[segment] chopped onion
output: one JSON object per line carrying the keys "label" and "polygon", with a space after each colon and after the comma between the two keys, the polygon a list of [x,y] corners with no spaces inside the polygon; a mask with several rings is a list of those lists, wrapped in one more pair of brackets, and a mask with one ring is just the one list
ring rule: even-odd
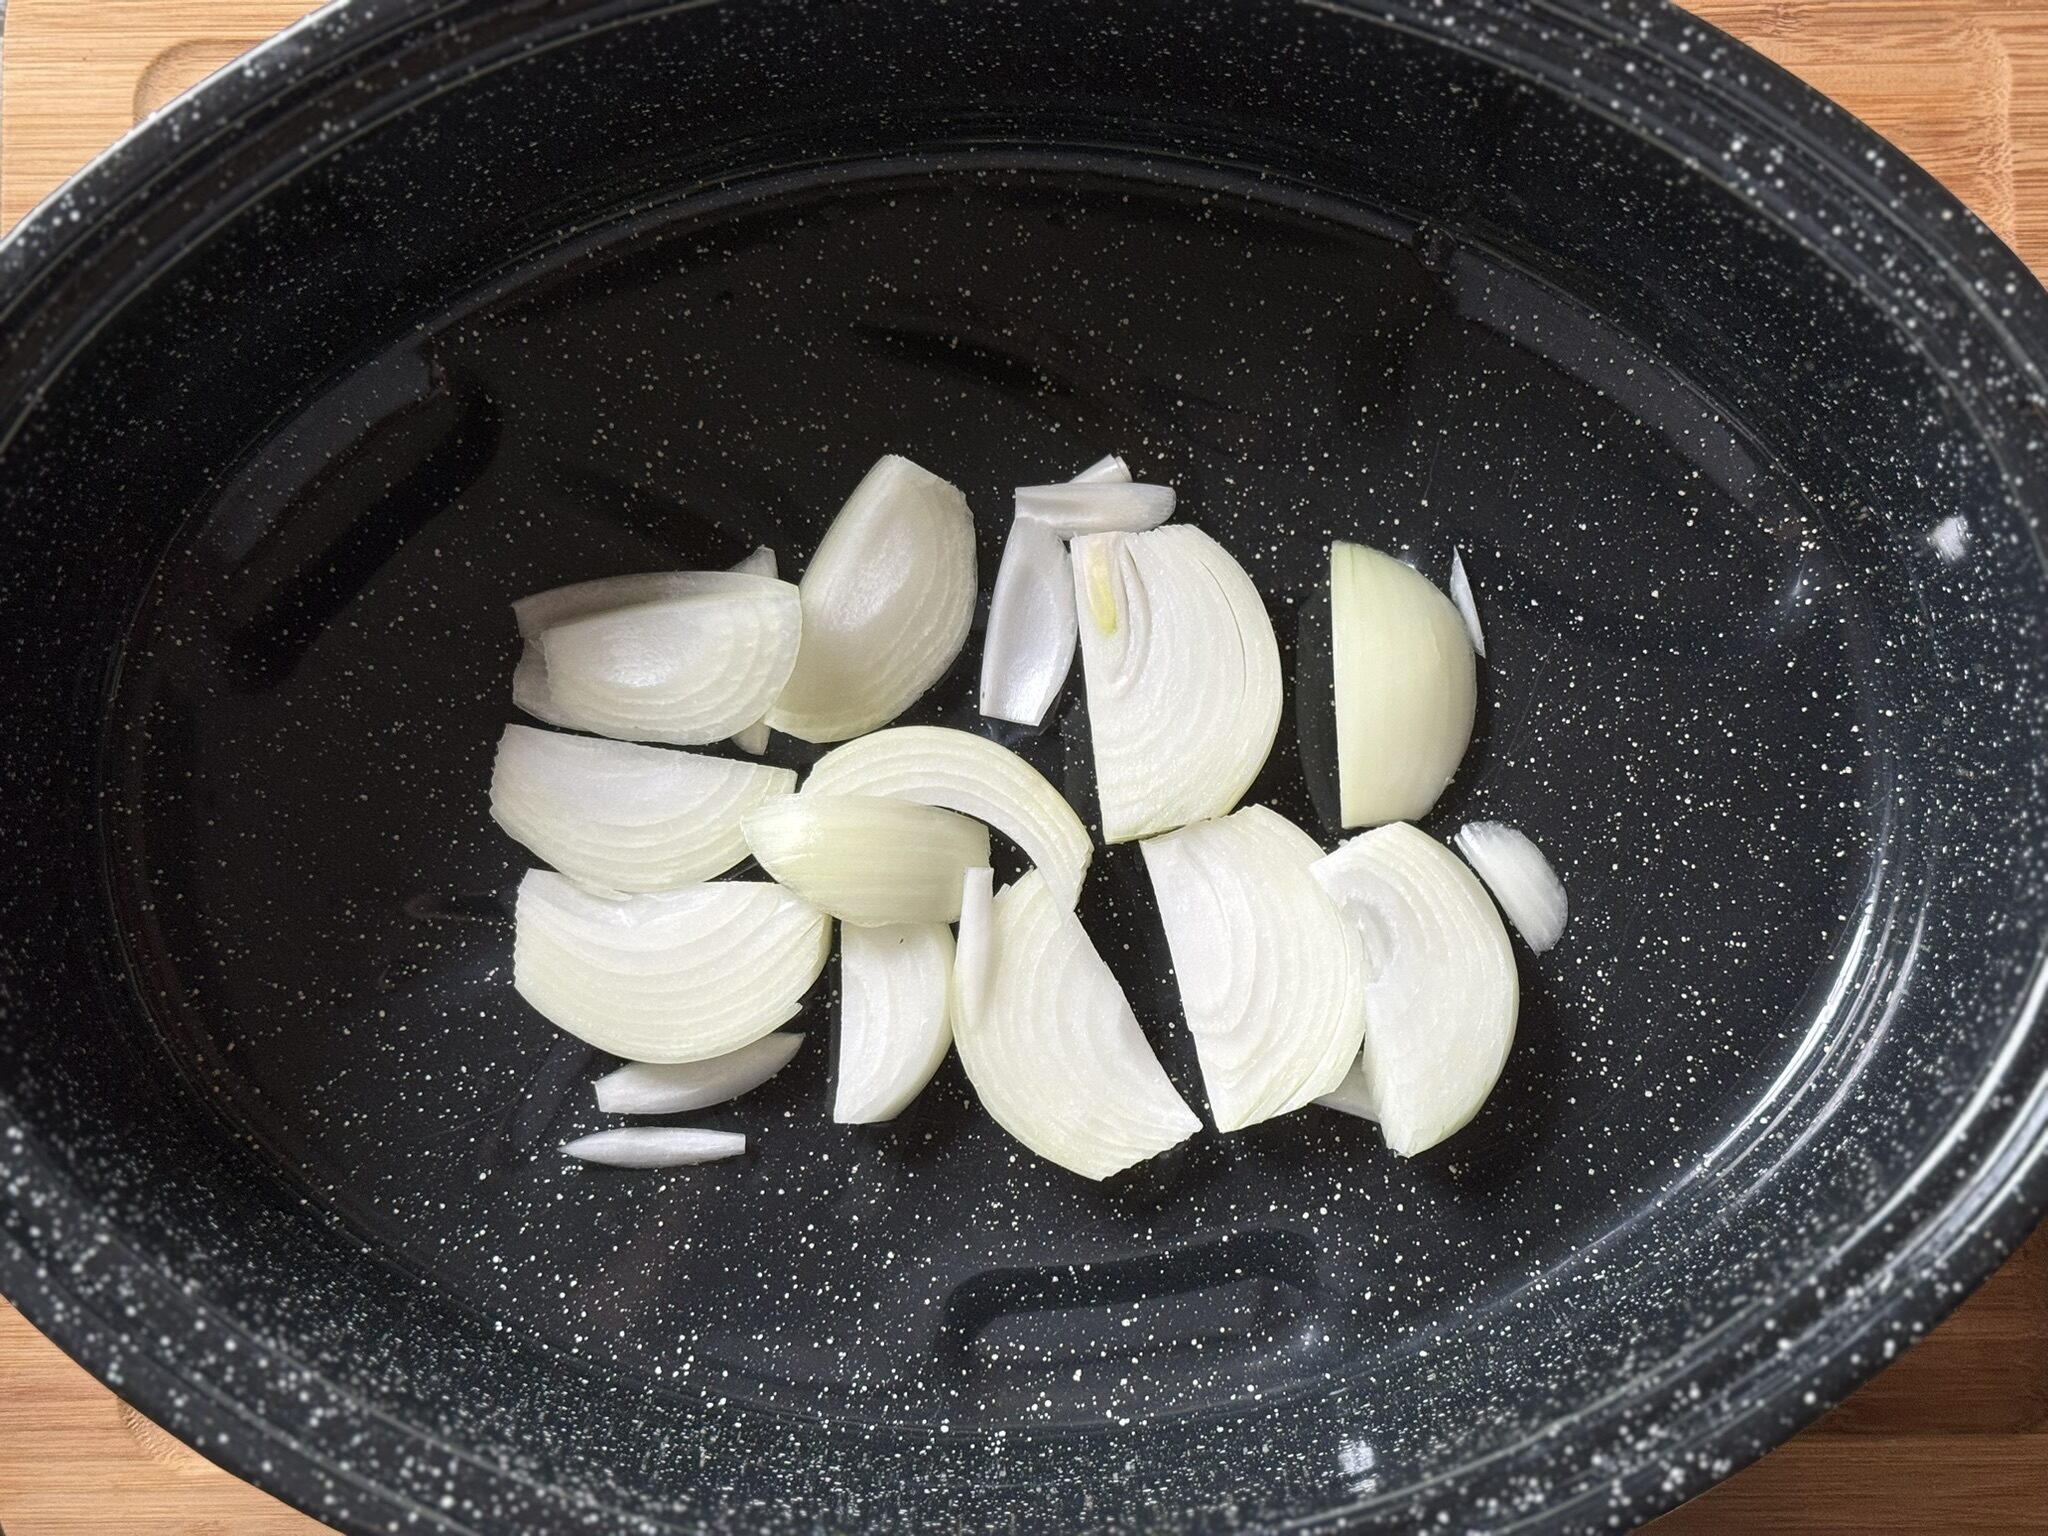
{"label": "chopped onion", "polygon": [[1330,595],[1341,824],[1349,828],[1424,816],[1450,782],[1470,741],[1477,702],[1473,651],[1456,608],[1433,584],[1399,560],[1363,545],[1338,542],[1331,547]]}
{"label": "chopped onion", "polygon": [[796,587],[768,578],[728,573],[687,573],[718,577],[744,586],[699,592],[595,612],[552,625],[535,636],[514,680],[515,703],[551,723],[625,739],[693,745],[721,740],[757,721],[781,689],[797,656],[801,619]]}
{"label": "chopped onion", "polygon": [[1195,1042],[1211,1110],[1219,1130],[1229,1132],[1295,1109],[1335,1089],[1358,1058],[1365,1026],[1365,975],[1361,944],[1353,926],[1309,871],[1323,851],[1307,834],[1273,811],[1255,804],[1222,819],[1198,822],[1140,844],[1159,907],[1190,1032]]}
{"label": "chopped onion", "polygon": [[[779,574],[776,552],[768,546],[761,546],[730,568],[733,572],[777,578]],[[765,752],[770,744],[771,730],[764,719],[736,733],[732,739],[735,745],[744,751],[757,756]]]}
{"label": "chopped onion", "polygon": [[944,726],[907,726],[882,730],[832,749],[814,765],[803,787],[804,793],[880,796],[942,807],[983,821],[1011,840],[1046,875],[1049,887],[1071,908],[1077,900],[1093,851],[1085,826],[1062,795],[1022,757],[988,738]]}
{"label": "chopped onion", "polygon": [[1448,584],[1450,596],[1464,623],[1474,651],[1479,657],[1484,658],[1486,654],[1485,638],[1469,577],[1460,551],[1454,549]]}
{"label": "chopped onion", "polygon": [[[994,585],[984,639],[979,698],[979,711],[985,717],[1038,727],[1066,684],[1078,638],[1072,583],[1063,539],[1048,524],[1013,517]],[[1120,457],[1109,454],[1074,477],[1077,484],[1103,485],[1129,481],[1129,469]]]}
{"label": "chopped onion", "polygon": [[821,794],[781,797],[761,803],[741,823],[748,845],[765,871],[820,909],[851,924],[867,926],[911,922],[950,923],[958,914],[963,869],[989,863],[988,828],[952,811],[881,796]]}
{"label": "chopped onion", "polygon": [[1569,915],[1566,889],[1540,848],[1520,830],[1502,823],[1481,821],[1466,824],[1453,838],[1456,847],[1473,867],[1534,952],[1548,952],[1561,938]]}
{"label": "chopped onion", "polygon": [[805,1038],[801,1033],[773,1033],[722,1056],[699,1061],[667,1064],[630,1063],[597,1080],[594,1091],[599,1111],[615,1114],[664,1114],[690,1111],[725,1102],[748,1093],[775,1075],[789,1062]]}
{"label": "chopped onion", "polygon": [[847,926],[841,934],[841,1008],[833,1118],[836,1123],[867,1124],[894,1119],[933,1078],[952,1043],[949,997],[954,956],[954,938],[944,923],[908,923],[874,927]]}
{"label": "chopped onion", "polygon": [[1017,521],[1042,523],[1064,537],[1114,531],[1136,532],[1152,529],[1169,520],[1175,508],[1176,495],[1172,486],[1138,483],[1120,483],[1107,480],[1019,487],[1014,492]]}
{"label": "chopped onion", "polygon": [[978,1015],[985,1005],[994,965],[993,871],[988,866],[971,867],[963,872],[960,913],[957,928],[951,999],[954,1018],[964,1010],[972,1010]]}
{"label": "chopped onion", "polygon": [[1411,1157],[1451,1136],[1475,1115],[1501,1074],[1513,1037],[1518,1005],[1518,980],[1508,937],[1492,902],[1474,874],[1443,845],[1411,825],[1397,822],[1352,839],[1311,869],[1362,936],[1367,981],[1365,1038],[1359,1062],[1362,1081],[1332,1107],[1369,1106],[1390,1149]]}
{"label": "chopped onion", "polygon": [[1354,1061],[1346,1075],[1334,1090],[1317,1098],[1315,1103],[1364,1119],[1378,1121],[1378,1107],[1360,1061]]}
{"label": "chopped onion", "polygon": [[1035,870],[996,896],[993,906],[994,970],[981,1008],[963,1008],[953,1022],[962,1064],[984,1107],[1003,1128],[1040,1156],[1091,1179],[1102,1179],[1187,1139],[1201,1124],[1181,1099],[1154,1055],[1111,971],[1097,954],[1078,918],[1059,901]]}
{"label": "chopped onion", "polygon": [[506,832],[558,871],[622,893],[662,890],[715,876],[737,865],[749,853],[739,827],[742,814],[766,798],[795,790],[794,771],[663,748],[559,733],[513,724],[501,735],[491,781],[491,814]]}
{"label": "chopped onion", "polygon": [[738,1156],[746,1151],[746,1137],[740,1133],[681,1127],[631,1127],[611,1129],[586,1135],[563,1145],[563,1152],[582,1161],[611,1166],[646,1169],[701,1164]]}
{"label": "chopped onion", "polygon": [[[757,591],[760,578],[773,576],[775,572],[735,569],[728,571],[687,570],[638,573],[595,579],[531,594],[512,603],[520,639],[530,642],[557,625],[615,610],[695,596]],[[751,555],[742,567],[757,558]]]}
{"label": "chopped onion", "polygon": [[586,1042],[629,1060],[656,1062],[698,1061],[725,1055],[772,1031],[796,1013],[827,959],[830,927],[824,915],[790,891],[766,882],[722,881],[629,896],[600,895],[552,871],[533,870],[521,882],[515,912],[514,986],[548,1020]]}
{"label": "chopped onion", "polygon": [[1188,822],[1229,813],[1267,760],[1278,725],[1283,695],[1278,650],[1269,616],[1244,569],[1208,535],[1191,526],[1173,525],[1141,533],[1090,534],[1073,542],[1072,560],[1103,837],[1110,844],[1164,832]]}
{"label": "chopped onion", "polygon": [[955,487],[901,456],[886,455],[871,468],[829,526],[801,581],[802,637],[794,669],[766,719],[771,727],[813,742],[839,741],[889,723],[950,668],[969,634],[977,592],[973,525],[965,499]]}

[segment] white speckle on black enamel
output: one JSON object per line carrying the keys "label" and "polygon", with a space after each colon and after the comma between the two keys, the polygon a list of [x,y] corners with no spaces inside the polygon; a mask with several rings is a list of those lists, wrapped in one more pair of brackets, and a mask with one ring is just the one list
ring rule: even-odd
{"label": "white speckle on black enamel", "polygon": [[[356,0],[307,24],[153,122],[0,246],[0,659],[15,687],[0,769],[12,860],[0,889],[0,1289],[118,1389],[206,1453],[350,1531],[1624,1529],[1750,1460],[1908,1345],[2014,1244],[2048,1200],[2048,583],[2044,575],[2048,304],[2008,251],[1901,158],[1751,53],[1647,0],[709,4]],[[1522,1029],[1499,1091],[1473,1126],[1409,1163],[1360,1122],[1318,1110],[1186,1146],[1099,1187],[1036,1160],[987,1121],[953,1065],[891,1126],[829,1122],[830,973],[797,1023],[817,1039],[761,1090],[688,1119],[749,1135],[742,1160],[653,1175],[575,1165],[558,1145],[601,1126],[589,1085],[608,1065],[511,994],[509,896],[524,860],[485,815],[488,761],[509,707],[513,596],[595,574],[730,562],[768,542],[793,574],[865,467],[903,451],[967,491],[991,578],[1013,485],[1056,479],[1117,450],[1241,559],[1271,604],[1295,696],[1256,798],[1336,841],[1327,811],[1325,545],[1341,535],[1400,552],[1437,580],[1463,549],[1490,640],[1475,748],[1429,826],[1498,817],[1529,830],[1568,883],[1574,921],[1558,950],[1524,960]],[[1099,855],[1082,913],[1180,1087],[1201,1102],[1165,949],[1134,848]],[[1003,734],[1094,815],[1077,683],[1045,731]],[[976,644],[909,718],[974,726]]]}

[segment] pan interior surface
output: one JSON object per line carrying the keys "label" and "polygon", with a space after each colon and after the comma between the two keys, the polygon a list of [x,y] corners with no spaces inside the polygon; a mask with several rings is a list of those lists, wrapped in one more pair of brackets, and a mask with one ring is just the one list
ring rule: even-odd
{"label": "pan interior surface", "polygon": [[[295,1439],[289,1497],[366,1530],[404,1506],[455,1529],[1262,1526],[1325,1515],[1586,1523],[1668,1502],[1761,1447],[1924,1323],[1944,1277],[1955,1168],[2028,1188],[2040,1137],[2044,599],[2027,383],[1950,255],[1888,272],[1849,192],[1833,238],[1785,224],[1767,196],[1672,151],[1691,124],[1598,111],[1402,9],[1222,7],[1192,67],[1167,8],[1041,9],[968,28],[938,7],[564,7],[522,23],[479,6],[404,25],[367,6],[355,57],[246,130],[192,199],[140,198],[128,237],[152,252],[204,206],[201,232],[106,301],[82,256],[8,367],[45,370],[0,453],[15,508],[0,569],[12,666],[50,678],[0,761],[39,888],[6,896],[0,1144],[90,1213],[5,1228],[21,1253],[87,1254],[51,1313],[205,1450],[251,1468],[274,1429]],[[796,1024],[813,1039],[764,1089],[690,1120],[750,1134],[745,1161],[660,1176],[577,1167],[557,1147],[602,1125],[588,1086],[608,1065],[511,994],[509,896],[527,862],[485,814],[492,746],[511,711],[512,598],[597,574],[728,564],[764,543],[795,573],[868,463],[901,451],[961,485],[976,513],[985,593],[1017,485],[1062,477],[1115,450],[1241,559],[1273,611],[1291,691],[1280,740],[1253,793],[1333,846],[1324,573],[1332,537],[1398,550],[1438,579],[1462,550],[1488,632],[1478,734],[1430,830],[1499,818],[1530,832],[1566,878],[1573,920],[1558,950],[1522,960],[1522,1020],[1505,1078],[1477,1122],[1405,1163],[1366,1124],[1318,1109],[1185,1147],[1101,1187],[1040,1164],[981,1114],[955,1063],[892,1125],[830,1124],[831,970]],[[1081,914],[1189,1102],[1201,1092],[1140,858],[1099,850]],[[1005,736],[1094,820],[1079,675],[1047,731]],[[959,666],[904,718],[973,728],[980,621]],[[388,107],[286,174],[281,152],[353,91]],[[818,752],[778,736],[770,759],[803,768]]]}

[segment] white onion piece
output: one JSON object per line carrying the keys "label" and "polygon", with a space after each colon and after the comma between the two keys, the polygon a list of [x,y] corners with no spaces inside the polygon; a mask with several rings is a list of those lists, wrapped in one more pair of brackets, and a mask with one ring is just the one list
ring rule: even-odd
{"label": "white onion piece", "polygon": [[1336,1088],[1314,1100],[1317,1104],[1365,1119],[1378,1121],[1378,1107],[1361,1063],[1355,1060],[1346,1075]]}
{"label": "white onion piece", "polygon": [[1466,824],[1453,838],[1458,851],[1464,855],[1534,952],[1548,952],[1561,938],[1569,916],[1566,889],[1540,848],[1520,830],[1505,824],[1485,821]]}
{"label": "white onion piece", "polygon": [[1449,849],[1411,825],[1397,822],[1352,839],[1311,869],[1362,936],[1367,979],[1365,1040],[1359,1062],[1362,1079],[1348,1097],[1372,1109],[1389,1148],[1411,1157],[1451,1136],[1477,1113],[1500,1075],[1513,1039],[1519,996],[1515,964],[1506,931],[1482,884]]}
{"label": "white onion piece", "polygon": [[767,873],[824,911],[849,924],[948,923],[957,918],[963,869],[989,863],[988,830],[981,823],[947,810],[882,796],[822,794],[782,797],[762,803],[743,818],[742,829],[753,854]]}
{"label": "white onion piece", "polygon": [[661,1063],[703,1060],[727,1054],[769,1033],[796,1013],[827,959],[830,926],[824,915],[790,891],[766,882],[721,881],[629,896],[597,894],[552,871],[533,870],[521,882],[515,911],[514,984],[520,995],[555,1025],[599,1048],[630,1060]]}
{"label": "white onion piece", "polygon": [[490,791],[492,816],[505,831],[541,859],[566,874],[612,890],[631,892],[662,890],[713,877],[737,865],[749,853],[739,825],[743,813],[770,796],[791,793],[797,785],[794,771],[664,748],[551,732],[515,724],[506,727],[496,752]]}
{"label": "white onion piece", "polygon": [[520,638],[530,642],[548,629],[567,622],[618,609],[688,597],[755,590],[759,579],[776,575],[773,569],[755,570],[750,567],[760,551],[729,571],[688,570],[635,573],[584,581],[526,596],[512,604]]}
{"label": "white onion piece", "polygon": [[1114,843],[1165,832],[1188,822],[1229,813],[1259,772],[1273,746],[1283,695],[1278,651],[1270,618],[1244,569],[1208,535],[1191,526],[1173,525],[1141,533],[1087,535],[1073,542],[1072,559],[1088,709],[1104,841]]}
{"label": "white onion piece", "polygon": [[841,1008],[833,1118],[836,1123],[865,1124],[891,1120],[901,1113],[934,1076],[952,1043],[950,992],[955,949],[953,935],[943,923],[912,923],[872,927],[847,926],[841,933]]}
{"label": "white onion piece", "polygon": [[[1048,525],[1013,518],[995,580],[984,637],[978,708],[982,716],[1038,727],[1061,692],[1071,668],[1078,637],[1072,585],[1064,542]],[[1074,478],[1076,483],[1101,485],[1129,481],[1129,471],[1121,457],[1111,454],[1093,463]]]}
{"label": "white onion piece", "polygon": [[994,967],[993,871],[988,866],[971,867],[963,872],[960,912],[957,925],[951,999],[954,1019],[971,1010],[978,1015],[985,1006]]}
{"label": "white onion piece", "polygon": [[966,502],[957,488],[901,456],[886,455],[873,466],[835,516],[801,580],[802,638],[794,669],[767,719],[770,726],[811,742],[839,741],[887,724],[918,698],[951,667],[969,633],[977,592],[973,525]]}
{"label": "white onion piece", "polygon": [[[776,552],[768,546],[761,546],[730,568],[733,572],[777,578],[779,574]],[[764,719],[734,734],[732,740],[741,750],[757,756],[765,752],[770,744],[771,730]]]}
{"label": "white onion piece", "polygon": [[1334,690],[1342,826],[1355,827],[1422,817],[1452,779],[1470,741],[1477,702],[1472,646],[1455,607],[1431,582],[1397,559],[1363,545],[1341,542],[1332,544],[1330,586]]}
{"label": "white onion piece", "polygon": [[742,1155],[746,1149],[746,1137],[740,1133],[681,1127],[630,1127],[611,1129],[586,1135],[563,1145],[562,1152],[586,1162],[617,1167],[645,1169],[702,1164]]}
{"label": "white onion piece", "polygon": [[1102,457],[1072,477],[1073,483],[1129,482],[1132,477],[1126,461],[1119,455],[1112,453]]}
{"label": "white onion piece", "polygon": [[1323,850],[1286,818],[1255,804],[1222,819],[1199,822],[1140,844],[1167,936],[1189,1031],[1194,1039],[1212,1114],[1220,1131],[1233,1131],[1294,1109],[1335,1089],[1358,1058],[1365,1028],[1363,948],[1353,925],[1309,872]]}
{"label": "white onion piece", "polygon": [[1474,651],[1482,659],[1486,654],[1486,646],[1482,627],[1469,577],[1460,552],[1455,547],[1448,582],[1449,594],[1463,621]]}
{"label": "white onion piece", "polygon": [[1020,521],[1041,523],[1064,537],[1114,531],[1136,532],[1154,528],[1170,519],[1176,504],[1176,493],[1171,486],[1103,480],[1019,487],[1014,492],[1015,517]]}
{"label": "white onion piece", "polygon": [[1102,1179],[1182,1142],[1201,1124],[1181,1099],[1154,1055],[1111,971],[1097,954],[1080,922],[1034,870],[996,896],[993,906],[994,968],[982,1007],[960,1009],[953,1024],[963,1066],[983,1105],[999,1125],[1037,1154],[1090,1179]]}
{"label": "white onion piece", "polygon": [[1049,885],[1069,908],[1076,903],[1091,860],[1092,846],[1083,822],[1058,790],[1019,755],[991,740],[965,731],[939,726],[906,726],[882,730],[836,747],[813,765],[802,792],[879,796],[946,808],[983,821],[1016,845],[1046,876]]}
{"label": "white onion piece", "polygon": [[704,572],[747,585],[737,589],[709,591],[598,612],[552,625],[528,644],[540,660],[524,659],[515,678],[515,702],[549,722],[623,739],[694,745],[720,740],[758,721],[786,682],[797,655],[801,621],[796,589],[788,583],[756,576]]}
{"label": "white onion piece", "polygon": [[613,1114],[661,1114],[685,1112],[716,1105],[744,1095],[773,1077],[789,1062],[805,1038],[801,1033],[773,1033],[722,1056],[700,1061],[664,1064],[630,1063],[597,1080],[594,1086],[598,1110]]}

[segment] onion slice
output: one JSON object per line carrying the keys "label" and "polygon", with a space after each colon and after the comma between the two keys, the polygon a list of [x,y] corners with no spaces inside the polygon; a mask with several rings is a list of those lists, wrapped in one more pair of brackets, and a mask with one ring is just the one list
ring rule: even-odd
{"label": "onion slice", "polygon": [[999,1125],[1040,1156],[1091,1179],[1102,1179],[1187,1139],[1201,1123],[1181,1100],[1147,1042],[1114,976],[1095,950],[1079,922],[1034,870],[994,898],[994,971],[981,1007],[961,1009],[953,1025],[962,1063],[982,1103]]}
{"label": "onion slice", "polygon": [[873,795],[804,794],[768,800],[747,813],[741,824],[747,843],[764,870],[822,910],[851,924],[950,923],[958,914],[963,869],[989,863],[988,830],[978,822],[944,809]]}
{"label": "onion slice", "polygon": [[1452,839],[1534,952],[1545,953],[1561,939],[1569,915],[1566,889],[1540,848],[1521,831],[1504,823],[1481,821],[1466,824]]}
{"label": "onion slice", "polygon": [[534,637],[514,679],[515,703],[550,723],[624,739],[695,745],[724,739],[758,720],[783,687],[797,654],[801,620],[796,588],[775,579],[729,573],[684,573],[711,576],[742,584],[599,611],[553,624]]}
{"label": "onion slice", "polygon": [[1367,978],[1365,1038],[1359,1062],[1360,1078],[1332,1107],[1368,1106],[1391,1150],[1410,1157],[1444,1140],[1472,1120],[1498,1079],[1513,1039],[1519,999],[1517,973],[1507,934],[1482,884],[1449,849],[1410,824],[1394,823],[1352,839],[1311,869],[1362,937]]}
{"label": "onion slice", "polygon": [[967,1009],[979,1015],[985,1005],[994,970],[993,870],[987,866],[967,868],[963,874],[960,913],[956,928],[955,958],[951,986],[951,1003],[955,1020]]}
{"label": "onion slice", "polygon": [[1167,521],[1175,510],[1176,494],[1172,487],[1146,483],[1121,483],[1105,480],[1018,487],[1014,493],[1015,516],[1019,522],[1038,523],[1067,538],[1084,534],[1117,531],[1137,532],[1154,528]]}
{"label": "onion slice", "polygon": [[572,621],[622,609],[689,597],[756,591],[761,578],[774,576],[774,570],[741,569],[757,558],[759,551],[731,571],[686,570],[636,573],[590,580],[552,589],[517,599],[512,605],[520,639],[531,642],[549,629]]}
{"label": "onion slice", "polygon": [[667,1064],[630,1063],[597,1080],[594,1086],[598,1110],[614,1114],[661,1114],[685,1112],[716,1105],[744,1095],[773,1077],[790,1061],[805,1038],[801,1033],[773,1033],[722,1056],[699,1061]]}
{"label": "onion slice", "polygon": [[955,949],[953,935],[943,923],[909,923],[874,927],[847,926],[841,935],[841,1006],[833,1119],[836,1123],[863,1124],[889,1121],[901,1113],[934,1076],[953,1041],[949,1000]]}
{"label": "onion slice", "polygon": [[1472,646],[1455,607],[1434,585],[1402,562],[1367,546],[1339,541],[1331,546],[1330,595],[1341,825],[1355,827],[1419,818],[1430,809],[1452,778],[1469,744],[1477,702]]}
{"label": "onion slice", "polygon": [[521,882],[515,910],[514,984],[520,995],[555,1025],[599,1048],[630,1060],[653,1062],[701,1061],[737,1050],[794,1016],[827,959],[830,929],[825,916],[788,890],[763,882],[722,881],[630,896],[597,894],[552,871],[533,870]]}
{"label": "onion slice", "polygon": [[973,523],[960,490],[907,459],[887,454],[870,469],[829,526],[801,581],[802,637],[794,668],[767,718],[769,726],[815,743],[855,737],[889,722],[918,698],[951,667],[969,633],[977,592]]}
{"label": "onion slice", "polygon": [[[775,550],[767,546],[760,546],[730,568],[733,572],[774,578],[780,575]],[[743,751],[758,756],[765,752],[770,744],[771,730],[764,719],[734,734],[732,741]]]}
{"label": "onion slice", "polygon": [[1485,638],[1468,573],[1459,550],[1454,548],[1448,583],[1449,594],[1465,626],[1474,651],[1478,657],[1484,658],[1486,654]]}
{"label": "onion slice", "polygon": [[[982,716],[1038,727],[1063,689],[1071,668],[1078,637],[1072,585],[1064,543],[1058,531],[1042,521],[1013,517],[994,585],[984,638],[979,701]],[[1073,484],[1102,486],[1129,481],[1129,469],[1120,456],[1108,455],[1081,471]]]}
{"label": "onion slice", "polygon": [[803,793],[880,796],[942,807],[983,821],[1012,841],[1032,863],[1045,872],[1049,887],[1071,908],[1077,900],[1092,857],[1092,845],[1080,817],[1048,780],[1020,756],[990,739],[965,731],[939,726],[905,726],[882,730],[836,747],[817,762],[804,782]]}
{"label": "onion slice", "polygon": [[563,1145],[562,1152],[585,1162],[627,1168],[649,1169],[701,1164],[742,1155],[746,1149],[746,1137],[740,1133],[681,1127],[626,1127],[591,1133]]}
{"label": "onion slice", "polygon": [[1233,1131],[1292,1110],[1334,1090],[1358,1058],[1366,1023],[1364,957],[1356,930],[1309,871],[1323,851],[1304,831],[1266,807],[1253,805],[1222,819],[1196,823],[1140,844],[1162,918],[1188,1026],[1194,1039],[1212,1114],[1220,1131]]}
{"label": "onion slice", "polygon": [[1073,542],[1072,559],[1088,707],[1104,840],[1113,843],[1165,832],[1188,822],[1229,813],[1259,772],[1273,746],[1283,695],[1278,650],[1270,618],[1244,569],[1208,535],[1186,524],[1140,532],[1087,535]]}
{"label": "onion slice", "polygon": [[495,756],[490,793],[492,816],[508,834],[561,872],[605,888],[625,892],[656,891],[710,878],[736,866],[749,853],[739,825],[743,813],[770,796],[790,794],[797,784],[794,771],[669,749],[547,731],[512,723],[504,730]]}

